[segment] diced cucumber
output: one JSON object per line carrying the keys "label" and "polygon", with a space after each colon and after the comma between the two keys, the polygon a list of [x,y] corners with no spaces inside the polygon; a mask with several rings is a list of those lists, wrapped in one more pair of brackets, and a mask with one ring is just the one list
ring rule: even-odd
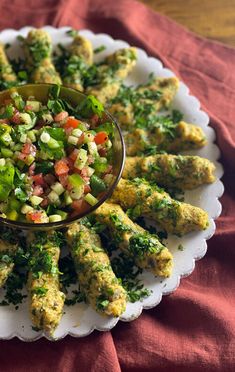
{"label": "diced cucumber", "polygon": [[61,146],[58,141],[51,137],[47,144],[50,149],[54,149],[62,147]]}
{"label": "diced cucumber", "polygon": [[93,157],[99,156],[97,146],[95,142],[88,142],[87,144],[89,153],[93,156],[95,156]]}
{"label": "diced cucumber", "polygon": [[106,189],[106,185],[104,181],[97,176],[96,175],[92,175],[90,180],[90,184],[92,191],[92,193],[96,196],[101,192],[105,191]]}
{"label": "diced cucumber", "polygon": [[38,196],[34,195],[29,198],[29,199],[32,204],[32,205],[36,206],[40,204],[43,200],[44,199]]}
{"label": "diced cucumber", "polygon": [[72,186],[76,188],[77,187],[84,185],[85,183],[84,179],[78,174],[73,174],[69,176],[68,175],[68,180],[71,185]]}
{"label": "diced cucumber", "polygon": [[18,160],[17,163],[17,167],[22,170],[24,168],[25,164],[22,160]]}
{"label": "diced cucumber", "polygon": [[21,209],[21,213],[24,214],[26,214],[35,210],[34,209],[32,206],[25,204],[24,204]]}
{"label": "diced cucumber", "polygon": [[68,192],[67,190],[64,195],[64,200],[66,205],[68,205],[72,204],[73,201]]}
{"label": "diced cucumber", "polygon": [[78,138],[82,135],[83,132],[78,128],[77,128],[73,130],[71,134],[73,135],[71,136],[74,136]]}
{"label": "diced cucumber", "polygon": [[84,185],[80,185],[82,186],[75,187],[70,191],[70,195],[72,199],[78,200],[79,199],[83,196],[84,192]]}
{"label": "diced cucumber", "polygon": [[27,139],[27,135],[28,134],[24,133],[22,135],[21,133],[20,140],[21,143],[26,143]]}
{"label": "diced cucumber", "polygon": [[75,164],[74,164],[76,168],[80,170],[84,167],[86,163],[88,158],[87,153],[88,152],[84,149],[80,149],[78,153],[77,159],[75,160]]}
{"label": "diced cucumber", "polygon": [[112,147],[112,142],[109,140],[105,142],[104,145],[107,150],[111,149]]}
{"label": "diced cucumber", "polygon": [[7,218],[11,220],[16,221],[18,217],[18,215],[17,211],[13,210],[8,213],[7,214]]}
{"label": "diced cucumber", "polygon": [[79,128],[82,132],[87,131],[87,128],[85,124],[81,122],[78,124],[78,130]]}
{"label": "diced cucumber", "polygon": [[40,111],[41,105],[42,104],[38,101],[28,100],[27,102],[26,100],[26,105],[29,106],[30,106],[30,110],[34,112],[36,112]]}
{"label": "diced cucumber", "polygon": [[12,149],[14,151],[21,151],[22,147],[22,144],[18,144],[20,143],[17,144],[16,143]]}
{"label": "diced cucumber", "polygon": [[98,199],[93,196],[92,194],[88,193],[87,193],[84,198],[85,201],[92,206],[93,206],[98,203]]}
{"label": "diced cucumber", "polygon": [[12,157],[13,155],[13,151],[12,151],[9,149],[5,148],[1,148],[1,153],[4,158]]}
{"label": "diced cucumber", "polygon": [[68,213],[65,212],[61,210],[57,210],[54,212],[58,215],[60,215],[62,220],[64,220],[68,217]]}
{"label": "diced cucumber", "polygon": [[5,166],[6,162],[7,161],[3,158],[0,158],[0,166]]}
{"label": "diced cucumber", "polygon": [[0,140],[5,146],[9,146],[11,144],[12,140],[12,138],[9,132],[5,131],[7,132],[4,132],[2,135],[1,133]]}
{"label": "diced cucumber", "polygon": [[35,159],[34,156],[29,154],[25,160],[25,163],[29,166],[33,163]]}
{"label": "diced cucumber", "polygon": [[32,143],[36,142],[37,138],[36,137],[35,132],[36,131],[32,130],[30,131],[29,131],[27,135],[28,137],[31,141],[32,142],[34,142]]}
{"label": "diced cucumber", "polygon": [[93,165],[94,168],[96,172],[100,174],[106,171],[108,164],[106,163],[108,163],[107,159],[103,157],[100,157],[96,159]]}
{"label": "diced cucumber", "polygon": [[20,201],[13,197],[12,196],[9,200],[8,205],[9,210],[17,210],[15,211],[19,212],[21,208],[21,203]]}
{"label": "diced cucumber", "polygon": [[27,125],[31,125],[32,124],[32,120],[31,116],[27,113],[21,113],[19,114],[19,118],[20,118],[22,123]]}
{"label": "diced cucumber", "polygon": [[49,216],[49,222],[58,222],[62,220],[62,219],[61,215],[57,214]]}
{"label": "diced cucumber", "polygon": [[51,114],[47,113],[44,113],[42,116],[43,121],[47,124],[51,124],[49,123],[53,122],[53,118]]}
{"label": "diced cucumber", "polygon": [[25,105],[25,103],[23,99],[17,92],[13,92],[11,95],[11,99],[12,98],[17,109],[21,111],[24,109]]}
{"label": "diced cucumber", "polygon": [[87,166],[87,171],[88,177],[90,177],[94,174],[95,170],[94,168]]}
{"label": "diced cucumber", "polygon": [[94,140],[94,136],[92,132],[88,131],[84,134],[84,143],[88,143],[93,141]]}
{"label": "diced cucumber", "polygon": [[73,145],[77,145],[78,141],[78,138],[76,136],[72,136],[72,135],[68,137],[68,143],[69,143]]}
{"label": "diced cucumber", "polygon": [[51,186],[51,189],[55,191],[57,195],[58,195],[60,196],[65,190],[63,186],[58,182],[57,182]]}
{"label": "diced cucumber", "polygon": [[15,163],[13,159],[11,158],[7,158],[5,159],[6,161],[6,165],[10,165],[8,164],[14,165]]}
{"label": "diced cucumber", "polygon": [[48,194],[48,196],[49,200],[53,203],[58,203],[59,201],[59,197],[57,193],[53,190]]}

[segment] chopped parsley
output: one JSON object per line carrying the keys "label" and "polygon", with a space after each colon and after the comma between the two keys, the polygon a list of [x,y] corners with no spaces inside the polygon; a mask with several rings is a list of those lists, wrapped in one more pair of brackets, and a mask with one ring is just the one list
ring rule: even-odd
{"label": "chopped parsley", "polygon": [[[13,271],[10,273],[4,286],[5,291],[4,298],[0,303],[0,306],[6,306],[12,304],[17,308],[23,301],[27,296],[22,293],[22,290],[26,283],[27,279],[27,267],[28,257],[27,253],[23,248],[19,247],[17,251],[14,253],[6,255],[3,255],[1,259],[6,261],[4,262],[10,264],[8,263],[14,262],[15,265]],[[12,235],[14,235],[12,232],[11,230]]]}
{"label": "chopped parsley", "polygon": [[110,220],[111,220],[115,227],[118,231],[129,231],[130,229],[129,227],[125,225],[118,215],[118,214],[111,212],[109,216]]}
{"label": "chopped parsley", "polygon": [[111,258],[111,264],[114,272],[117,277],[121,282],[122,286],[123,286],[127,293],[128,300],[133,303],[137,301],[142,300],[150,295],[151,291],[144,287],[144,285],[138,277],[142,270],[136,267],[133,258],[127,257],[121,252],[118,257]]}
{"label": "chopped parsley", "polygon": [[35,234],[35,240],[31,244],[29,248],[30,257],[28,263],[29,268],[32,272],[34,277],[38,278],[44,273],[49,273],[55,275],[59,273],[58,267],[53,260],[53,247],[54,245],[58,247],[62,244],[61,233],[55,232],[49,237],[45,232],[39,232]]}
{"label": "chopped parsley", "polygon": [[106,48],[104,45],[100,45],[100,46],[94,49],[94,53],[96,54],[101,52],[107,49]]}
{"label": "chopped parsley", "polygon": [[97,310],[102,311],[104,311],[106,309],[109,304],[109,300],[102,294],[97,298],[96,306]]}
{"label": "chopped parsley", "polygon": [[159,252],[163,247],[159,241],[157,236],[152,234],[151,236],[149,233],[145,232],[146,233],[141,233],[133,235],[130,239],[129,242],[129,247],[130,251],[133,255],[141,258],[142,257],[146,254],[150,254]]}
{"label": "chopped parsley", "polygon": [[185,250],[184,249],[183,245],[181,244],[178,245],[178,250],[181,251]]}
{"label": "chopped parsley", "polygon": [[44,287],[36,287],[32,289],[31,292],[32,296],[34,294],[41,297],[45,296],[48,291],[48,289]]}
{"label": "chopped parsley", "polygon": [[69,29],[71,30],[66,31],[66,34],[69,36],[74,38],[74,37],[78,35],[78,30],[73,29]]}

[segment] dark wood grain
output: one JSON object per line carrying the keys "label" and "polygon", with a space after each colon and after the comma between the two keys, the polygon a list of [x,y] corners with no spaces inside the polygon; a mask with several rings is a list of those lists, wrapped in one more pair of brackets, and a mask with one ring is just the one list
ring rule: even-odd
{"label": "dark wood grain", "polygon": [[231,46],[235,46],[235,0],[139,0],[156,11],[173,19],[177,22],[185,26],[192,31],[202,36],[225,43]]}

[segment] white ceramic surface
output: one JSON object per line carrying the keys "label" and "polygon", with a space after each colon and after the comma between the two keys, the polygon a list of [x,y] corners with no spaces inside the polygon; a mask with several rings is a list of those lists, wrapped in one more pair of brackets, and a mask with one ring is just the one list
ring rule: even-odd
{"label": "white ceramic surface", "polygon": [[[152,294],[141,302],[129,303],[125,312],[119,320],[130,321],[140,316],[142,310],[152,308],[159,304],[163,295],[168,294],[176,290],[180,282],[180,278],[188,275],[194,270],[195,260],[201,259],[205,255],[207,248],[206,240],[210,238],[215,232],[215,225],[214,220],[221,214],[221,205],[218,199],[223,194],[223,185],[220,180],[223,173],[222,167],[217,160],[221,154],[218,148],[214,143],[215,139],[215,131],[208,125],[209,119],[206,113],[200,110],[200,102],[189,94],[189,90],[185,84],[181,83],[173,104],[177,108],[184,113],[184,117],[186,121],[197,124],[202,127],[206,134],[208,141],[207,146],[197,151],[189,152],[208,158],[216,164],[216,182],[210,185],[201,187],[197,189],[186,193],[186,201],[194,205],[202,207],[208,212],[210,219],[210,226],[206,231],[191,233],[181,239],[170,235],[166,243],[174,258],[174,267],[172,275],[169,279],[154,278],[152,274],[145,272],[141,276],[146,287],[152,290]],[[119,319],[102,317],[85,304],[78,304],[71,307],[65,307],[65,313],[59,326],[54,335],[54,339],[61,339],[68,334],[75,337],[80,337],[88,335],[95,329],[102,331],[111,330],[117,323]],[[16,312],[14,306],[0,307],[0,339],[9,339],[15,336],[25,341],[32,341],[47,336],[32,330],[31,324],[28,314],[27,299]],[[148,76],[151,72],[160,77],[167,77],[175,75],[168,69],[164,68],[159,60],[148,56],[143,50],[137,48],[138,56],[137,65],[125,83],[134,85],[146,82]],[[105,34],[95,34],[87,30],[81,30],[80,34],[88,38],[96,49],[100,45],[107,46],[104,51],[95,55],[95,62],[102,60],[105,56],[120,48],[127,47],[129,43],[119,40],[115,40]],[[8,51],[11,57],[21,56],[20,42],[16,39],[18,35],[26,36],[31,27],[25,27],[18,31],[10,29],[0,32],[0,42],[12,44]],[[65,34],[69,27],[65,27],[57,29],[49,26],[43,28],[48,31],[52,38],[55,47],[59,42],[64,45],[68,44],[72,39]],[[184,250],[180,252],[177,248],[179,244],[183,244]]]}

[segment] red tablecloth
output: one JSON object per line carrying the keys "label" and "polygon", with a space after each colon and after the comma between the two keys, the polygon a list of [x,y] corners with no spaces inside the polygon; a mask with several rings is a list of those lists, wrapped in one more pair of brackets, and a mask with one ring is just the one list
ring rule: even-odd
{"label": "red tablecloth", "polygon": [[26,25],[42,26],[48,24],[55,26],[68,25],[78,29],[87,28],[97,32],[104,32],[143,48],[150,54],[159,58],[168,66],[190,87],[192,94],[198,97],[211,118],[211,124],[216,130],[218,143],[222,151],[222,161],[225,168],[224,182],[226,191],[222,198],[223,212],[217,223],[216,235],[208,242],[208,252],[205,258],[197,263],[196,268],[191,276],[182,280],[180,287],[174,294],[163,298],[161,304],[154,309],[143,312],[140,318],[130,323],[120,323],[110,332],[103,333],[97,332],[83,339],[73,339],[69,337],[54,343],[42,340],[29,344],[24,343],[16,339],[0,342],[0,371],[113,371],[191,371],[219,371],[227,372],[235,370],[235,342],[234,338],[235,326],[235,212],[235,121],[235,50],[221,44],[209,41],[194,35],[168,19],[153,12],[138,2],[127,0],[112,1],[102,0],[91,1],[61,0],[1,0],[0,28],[19,28]]}

